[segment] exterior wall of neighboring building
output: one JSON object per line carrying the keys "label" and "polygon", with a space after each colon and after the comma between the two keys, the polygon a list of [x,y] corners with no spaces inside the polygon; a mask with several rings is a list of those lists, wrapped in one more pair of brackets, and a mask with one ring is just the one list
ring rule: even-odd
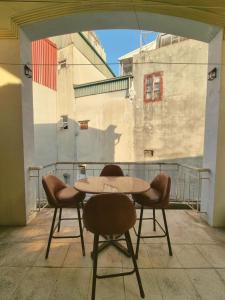
{"label": "exterior wall of neighboring building", "polygon": [[[79,33],[72,33],[74,34],[70,34],[59,36],[57,36],[50,39],[57,45],[58,50],[61,50],[70,45],[72,45],[88,60],[88,64],[92,66],[92,71],[96,69],[102,74],[104,78],[110,78],[114,77],[114,75],[111,70],[106,63],[106,57],[104,51],[99,51],[100,45],[101,44],[97,44],[97,48],[88,40],[88,36],[87,34]],[[79,64],[82,64],[82,62],[78,61]],[[83,68],[85,66],[79,66]],[[98,79],[93,79],[96,80]]]}
{"label": "exterior wall of neighboring building", "polygon": [[[57,37],[55,39],[59,47],[58,52],[58,62],[66,62],[66,65],[60,64],[58,68],[58,81],[57,104],[57,116],[58,124],[57,128],[58,136],[57,146],[58,152],[58,161],[75,161],[80,159],[78,153],[79,149],[77,133],[78,127],[76,112],[78,109],[75,104],[73,84],[80,84],[108,78],[114,76],[107,74],[108,70],[105,66],[103,73],[103,69],[100,69],[93,65],[97,58],[92,61],[90,58],[90,49],[85,42],[84,44],[79,34],[71,34],[73,35]],[[68,117],[68,128],[64,130],[61,126],[61,121],[63,115]],[[97,54],[92,50],[92,59]],[[88,140],[84,146],[84,148],[87,148]]]}
{"label": "exterior wall of neighboring building", "polygon": [[[203,64],[207,62],[208,50],[208,45],[204,43],[192,40],[186,40],[181,42],[146,52],[141,52],[133,57],[133,66],[134,86],[136,94],[134,101],[134,153],[135,161],[154,160],[171,160],[178,159],[183,160],[197,157],[197,165],[202,160],[198,158],[203,155],[206,92],[207,82],[207,66]],[[145,102],[145,94],[144,79],[146,75],[160,77],[158,87],[161,86],[159,98],[151,99]],[[149,64],[148,61],[158,62]],[[191,159],[193,163],[196,159]],[[199,65],[202,61],[203,65]]]}
{"label": "exterior wall of neighboring building", "polygon": [[[81,91],[81,98],[75,99],[75,121],[89,120],[87,130],[78,130],[77,137],[78,161],[149,161],[164,160],[184,163],[201,166],[203,153],[205,109],[207,77],[207,65],[203,64],[207,61],[208,49],[207,44],[192,40],[176,39],[171,37],[171,44],[160,46],[160,41],[154,42],[142,52],[136,51],[131,52],[134,94],[133,101],[126,99],[125,93],[117,92],[110,92],[103,94],[95,94],[83,97]],[[157,89],[153,98],[147,96],[146,83],[149,78],[153,80],[158,79]],[[97,85],[93,91],[97,92],[104,87],[98,87],[99,82],[93,83],[87,87]],[[125,63],[130,56],[128,54],[123,57]],[[166,63],[148,64],[149,61]],[[114,133],[122,135],[119,140]],[[83,90],[88,94],[91,90]],[[108,147],[104,144],[108,142],[110,146]],[[163,43],[167,37],[163,36]],[[106,86],[109,81],[105,81]]]}
{"label": "exterior wall of neighboring building", "polygon": [[104,49],[101,45],[100,41],[97,36],[95,32],[96,31],[84,31],[86,32],[82,32],[83,36],[85,36],[95,49],[102,58],[105,62],[106,60],[106,54]]}
{"label": "exterior wall of neighboring building", "polygon": [[33,78],[33,106],[34,128],[34,155],[36,165],[43,165],[51,163],[57,160],[57,130],[56,126],[57,96],[57,92],[56,90],[57,86],[56,75],[57,69],[56,65],[57,61],[57,52],[56,45],[47,39],[32,42],[32,46]]}
{"label": "exterior wall of neighboring building", "polygon": [[[90,55],[89,50],[80,40],[81,36],[77,34],[63,36],[52,39],[58,45],[58,74],[57,93],[44,87],[34,84],[34,112],[36,139],[35,149],[37,158],[36,162],[45,164],[55,160],[62,161],[128,161],[171,160],[178,159],[189,162],[201,164],[201,157],[203,153],[204,122],[206,89],[206,65],[194,64],[207,61],[207,44],[191,40],[187,40],[158,48],[156,43],[149,49],[140,53],[134,51],[132,58],[133,80],[135,95],[132,103],[127,97],[125,90],[83,97],[75,99],[73,85],[81,85],[89,82],[103,80],[110,77],[106,66],[103,72],[89,60]],[[152,79],[155,75],[161,77],[159,98],[152,100],[145,97],[146,90],[145,83],[148,78]],[[87,130],[81,130],[79,121],[89,120]],[[162,62],[170,62],[165,64],[148,64],[149,61]],[[63,125],[65,118],[67,123],[66,129]],[[125,59],[130,58],[127,54]],[[75,45],[76,40],[79,46]],[[51,112],[48,107],[52,107]]]}
{"label": "exterior wall of neighboring building", "polygon": [[[94,47],[93,33],[91,36],[92,43],[88,41],[88,32],[83,35],[78,33],[55,37],[50,40],[42,40],[34,43],[38,44],[43,44],[42,54],[49,54],[47,55],[40,55],[40,57],[51,57],[52,50],[50,46],[46,48],[47,42],[53,47],[57,47],[57,59],[54,64],[58,64],[54,74],[51,68],[42,66],[38,66],[39,69],[37,70],[33,69],[34,75],[33,93],[35,141],[35,163],[39,165],[44,165],[56,161],[73,161],[77,160],[77,124],[74,113],[74,96],[73,83],[84,83],[113,77],[113,74],[104,62],[105,54],[99,44],[97,51]],[[57,76],[57,86],[46,83],[46,76]],[[41,51],[33,51],[33,62],[37,61],[37,57]],[[41,71],[45,70],[43,77],[37,76],[38,70]],[[50,62],[44,60],[37,63],[45,64]],[[68,126],[64,126],[63,122],[66,118]],[[93,65],[96,61],[97,66]],[[99,62],[103,63],[100,66]]]}
{"label": "exterior wall of neighboring building", "polygon": [[78,161],[103,161],[134,161],[133,150],[133,106],[131,100],[127,96],[127,90],[118,91],[82,97],[75,100],[75,118],[77,121],[88,120],[88,129],[80,129],[78,126],[77,137],[77,145],[78,153],[77,157]]}
{"label": "exterior wall of neighboring building", "polygon": [[90,63],[90,61],[86,58],[84,54],[79,51],[80,50],[75,47],[73,47],[73,62],[76,66],[73,66],[74,72],[73,83],[76,84],[80,84],[99,80],[103,80],[108,78],[110,78],[104,75],[106,74],[101,73],[100,70]]}
{"label": "exterior wall of neighboring building", "polygon": [[33,81],[33,98],[34,120],[34,135],[35,163],[38,165],[43,165],[51,163],[57,160],[57,129],[56,125],[57,121],[56,114],[57,109],[56,102],[56,91],[48,88]]}

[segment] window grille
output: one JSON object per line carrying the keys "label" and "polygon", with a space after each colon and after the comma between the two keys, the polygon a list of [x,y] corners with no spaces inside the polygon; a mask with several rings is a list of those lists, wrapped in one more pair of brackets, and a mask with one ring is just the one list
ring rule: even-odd
{"label": "window grille", "polygon": [[155,72],[157,73],[147,74],[144,77],[144,102],[151,102],[158,101],[162,100],[163,92],[163,73],[161,72]]}

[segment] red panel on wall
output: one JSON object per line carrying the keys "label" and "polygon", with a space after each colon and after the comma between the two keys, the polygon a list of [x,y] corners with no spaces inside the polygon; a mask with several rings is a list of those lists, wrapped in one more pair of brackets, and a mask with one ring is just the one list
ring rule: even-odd
{"label": "red panel on wall", "polygon": [[32,42],[32,53],[33,73],[32,71],[33,77],[33,81],[34,81],[51,89],[56,90],[56,86],[57,66],[57,50],[56,45],[49,40],[47,39],[42,39],[44,40],[40,40]]}

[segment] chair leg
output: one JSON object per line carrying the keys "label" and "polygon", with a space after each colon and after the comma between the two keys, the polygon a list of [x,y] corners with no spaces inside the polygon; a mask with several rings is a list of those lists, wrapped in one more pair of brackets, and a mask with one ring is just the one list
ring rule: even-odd
{"label": "chair leg", "polygon": [[54,209],[54,213],[53,217],[50,231],[49,236],[47,248],[45,258],[46,260],[48,257],[50,248],[52,237],[54,233],[54,229],[55,223],[57,212],[57,208]]}
{"label": "chair leg", "polygon": [[155,212],[155,208],[153,208],[153,231],[156,231],[156,223]]}
{"label": "chair leg", "polygon": [[129,248],[128,247],[129,251],[130,255],[131,253],[131,257],[133,262],[134,268],[136,275],[136,276],[138,283],[141,297],[144,298],[145,298],[144,290],[143,289],[141,280],[137,264],[131,240],[129,231],[125,233],[126,240]]}
{"label": "chair leg", "polygon": [[137,260],[138,258],[139,246],[140,244],[141,232],[143,217],[143,211],[144,207],[142,206],[141,205],[141,209],[139,221],[138,231],[137,238],[137,242],[135,256]]}
{"label": "chair leg", "polygon": [[127,239],[125,238],[126,243],[127,247],[127,252],[130,258],[131,255],[129,249],[129,245]]}
{"label": "chair leg", "polygon": [[85,248],[83,234],[83,230],[81,220],[80,208],[78,207],[77,206],[78,218],[79,226],[81,241],[82,249],[82,253],[84,257],[85,255]]}
{"label": "chair leg", "polygon": [[169,234],[167,223],[165,211],[164,207],[162,210],[163,217],[165,228],[165,229],[167,240],[169,251],[169,255],[171,256],[173,255],[171,245]]}
{"label": "chair leg", "polygon": [[81,206],[82,211],[84,208],[84,202],[83,200],[80,202]]}
{"label": "chair leg", "polygon": [[98,247],[99,235],[97,234],[94,235],[93,253],[93,271],[92,288],[92,295],[91,300],[95,300],[96,283],[97,273],[97,268],[98,252]]}
{"label": "chair leg", "polygon": [[59,213],[58,226],[57,232],[58,231],[59,232],[60,231],[61,221],[62,212],[62,208],[60,208]]}

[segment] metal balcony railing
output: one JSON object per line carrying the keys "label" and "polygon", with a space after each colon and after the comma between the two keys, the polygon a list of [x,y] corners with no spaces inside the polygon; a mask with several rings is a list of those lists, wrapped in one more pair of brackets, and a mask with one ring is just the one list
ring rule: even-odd
{"label": "metal balcony railing", "polygon": [[[208,185],[209,183],[209,176],[210,170],[205,168],[198,168],[177,163],[155,162],[112,162],[115,164],[119,165],[122,169],[125,175],[128,176],[138,177],[150,182],[155,176],[161,172],[165,172],[171,177],[172,181],[170,198],[171,202],[187,205],[191,208],[200,211],[201,209],[201,193],[203,181]],[[86,177],[99,175],[104,165],[112,163],[111,162],[57,162],[51,164],[39,167],[37,166],[29,168],[30,185],[31,185],[35,192],[35,196],[38,210],[47,205],[46,196],[42,186],[41,180],[42,176],[49,174],[53,174],[59,177],[68,185],[73,185],[75,181]]]}

